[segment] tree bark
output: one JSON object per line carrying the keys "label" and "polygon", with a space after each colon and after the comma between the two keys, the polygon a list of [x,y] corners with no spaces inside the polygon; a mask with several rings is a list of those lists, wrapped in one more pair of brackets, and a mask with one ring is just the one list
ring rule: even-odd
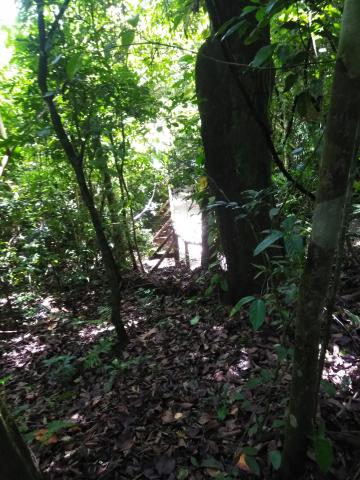
{"label": "tree bark", "polygon": [[111,235],[114,247],[113,250],[114,259],[120,271],[126,267],[126,251],[124,233],[126,227],[123,223],[119,213],[120,210],[119,203],[114,192],[112,180],[108,165],[108,160],[104,154],[100,136],[100,132],[93,137],[94,154],[99,161],[101,173],[102,171],[105,194],[108,209],[111,225]]}
{"label": "tree bark", "polygon": [[320,180],[313,219],[313,224],[307,259],[300,287],[296,319],[296,331],[294,360],[290,399],[289,415],[287,421],[283,458],[282,475],[284,479],[298,478],[304,473],[309,436],[313,430],[313,422],[318,391],[320,327],[320,318],[325,304],[343,213],[351,161],[358,148],[360,109],[360,2],[356,0],[346,0],[344,9],[338,54],[336,63],[329,111],[326,129],[322,162],[320,173]]}
{"label": "tree bark", "polygon": [[[96,208],[94,198],[89,189],[86,180],[83,167],[83,156],[77,152],[65,129],[61,118],[56,107],[53,94],[48,91],[48,59],[49,37],[46,33],[44,14],[44,5],[43,0],[36,0],[39,38],[39,53],[38,84],[44,100],[48,108],[53,128],[70,164],[75,173],[79,187],[81,197],[89,213],[93,225],[109,283],[111,294],[110,302],[112,311],[111,314],[111,319],[116,331],[120,347],[122,347],[127,343],[128,339],[125,328],[120,317],[120,299],[121,277],[115,262],[112,251],[106,237],[100,216]],[[50,31],[54,33],[53,29],[56,19]]]}
{"label": "tree bark", "polygon": [[[270,43],[269,30],[265,28],[260,39],[248,46],[235,34],[222,43],[219,38],[213,36],[206,41],[199,51],[196,68],[196,81],[198,102],[201,120],[201,131],[205,154],[205,166],[211,190],[216,199],[228,202],[244,203],[243,191],[251,189],[260,190],[268,188],[271,184],[271,154],[258,120],[268,126],[268,108],[272,87],[272,73],[266,70],[245,69],[241,67],[233,67],[227,64],[229,55],[234,62],[249,64],[260,48]],[[256,218],[237,220],[238,211],[223,207],[217,209],[220,235],[226,259],[230,301],[235,302],[243,295],[257,292],[259,286],[254,279],[256,270],[254,266],[253,252],[259,240],[248,220],[252,222],[256,234],[269,227],[269,219],[267,206],[261,206]],[[214,31],[218,30],[225,22],[240,15],[242,11],[251,2],[243,0],[208,0],[206,4]],[[251,98],[257,118],[251,110],[239,86],[239,82]],[[256,19],[250,16],[251,29],[257,25]]]}
{"label": "tree bark", "polygon": [[41,480],[42,477],[36,465],[13,420],[10,416],[2,399],[0,397],[0,476],[1,480]]}

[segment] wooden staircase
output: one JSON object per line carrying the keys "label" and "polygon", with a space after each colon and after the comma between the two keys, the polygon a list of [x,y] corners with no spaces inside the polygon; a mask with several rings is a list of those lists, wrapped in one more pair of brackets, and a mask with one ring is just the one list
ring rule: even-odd
{"label": "wooden staircase", "polygon": [[160,208],[158,216],[160,227],[156,232],[153,238],[153,242],[156,249],[149,259],[154,260],[158,259],[158,261],[151,269],[152,272],[157,269],[165,259],[174,259],[175,265],[179,265],[179,254],[178,239],[173,227],[169,199]]}

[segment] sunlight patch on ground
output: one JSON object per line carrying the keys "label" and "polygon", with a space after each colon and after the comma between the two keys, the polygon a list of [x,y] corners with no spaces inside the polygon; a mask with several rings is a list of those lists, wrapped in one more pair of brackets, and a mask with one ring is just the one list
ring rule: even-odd
{"label": "sunlight patch on ground", "polygon": [[106,323],[102,323],[104,324],[98,325],[97,326],[91,325],[87,326],[78,332],[78,336],[85,342],[90,343],[92,342],[101,334],[108,331],[109,332],[114,330],[114,326]]}
{"label": "sunlight patch on ground", "polygon": [[352,376],[356,375],[359,368],[359,359],[355,355],[343,354],[340,350],[339,346],[335,344],[333,347],[333,352],[326,351],[326,365],[325,365],[322,378],[327,381],[331,381],[334,385],[339,386],[347,390],[352,390],[352,382],[351,380]]}
{"label": "sunlight patch on ground", "polygon": [[[25,334],[14,338],[11,342],[18,343],[28,341],[27,344],[17,349],[15,349],[8,353],[3,354],[4,358],[10,359],[10,364],[15,368],[21,368],[31,363],[33,355],[46,350],[47,346],[41,343],[38,337],[34,337],[30,334]],[[29,341],[29,337],[33,337],[31,341]]]}

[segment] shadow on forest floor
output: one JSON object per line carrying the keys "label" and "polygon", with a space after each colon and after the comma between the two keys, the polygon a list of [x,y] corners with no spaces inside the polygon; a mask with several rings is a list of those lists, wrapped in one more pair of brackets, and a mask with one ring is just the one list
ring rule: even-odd
{"label": "shadow on forest floor", "polygon": [[[231,319],[228,307],[220,306],[215,299],[203,299],[194,272],[165,269],[150,277],[128,279],[122,309],[131,339],[127,351],[119,358],[113,356],[114,332],[107,320],[108,314],[103,290],[92,291],[85,287],[59,297],[51,296],[29,298],[25,312],[2,320],[0,324],[0,336],[2,356],[0,366],[8,405],[15,415],[19,426],[39,458],[42,470],[48,479],[115,479],[174,479],[249,478],[245,463],[233,468],[245,447],[255,447],[253,453],[261,470],[260,478],[271,478],[272,472],[268,458],[268,451],[281,448],[283,420],[290,377],[289,364],[281,361],[278,380],[272,379],[279,359],[279,332],[267,321],[260,332],[252,332],[245,313]],[[334,326],[330,350],[327,358],[325,376],[330,381],[322,387],[319,412],[334,443],[335,460],[332,472],[323,477],[311,461],[307,478],[354,479],[359,475],[360,425],[360,406],[359,337],[355,329],[351,330],[340,314],[347,308],[354,312],[359,305],[345,307],[343,302]]]}

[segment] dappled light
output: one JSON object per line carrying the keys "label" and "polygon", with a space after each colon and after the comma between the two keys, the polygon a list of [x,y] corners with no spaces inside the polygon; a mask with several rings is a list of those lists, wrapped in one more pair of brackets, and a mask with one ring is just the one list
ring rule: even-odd
{"label": "dappled light", "polygon": [[306,0],[295,2],[280,0],[0,0],[0,480],[252,480],[360,480],[360,170],[358,165],[360,112],[360,0]]}

